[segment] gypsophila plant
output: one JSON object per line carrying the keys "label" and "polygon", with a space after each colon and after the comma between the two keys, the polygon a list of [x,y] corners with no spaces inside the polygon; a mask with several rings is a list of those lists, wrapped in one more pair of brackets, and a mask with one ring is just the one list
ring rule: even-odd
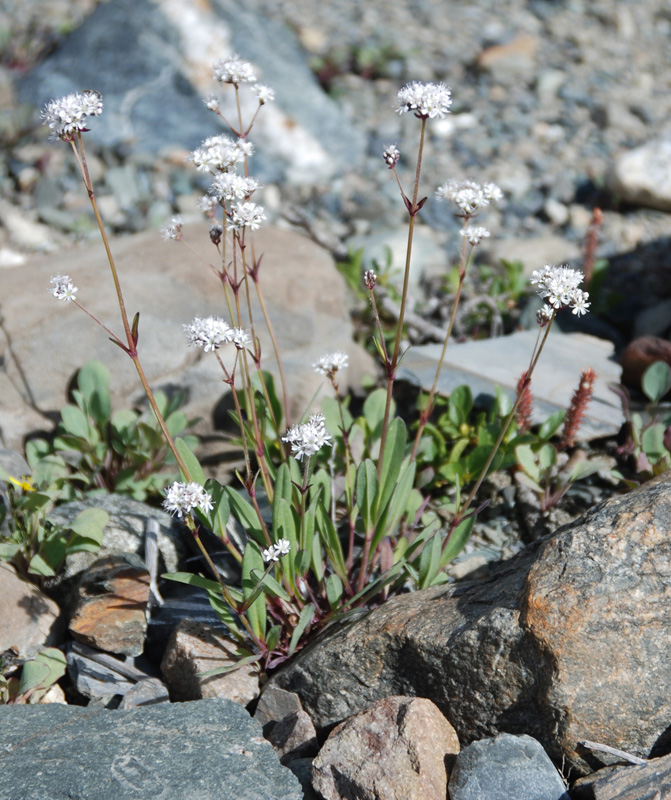
{"label": "gypsophila plant", "polygon": [[[359,276],[372,310],[374,345],[384,370],[384,383],[368,394],[358,415],[350,411],[351,399],[340,391],[341,377],[349,362],[347,352],[327,352],[311,365],[324,379],[321,410],[309,409],[299,419],[290,419],[289,393],[278,344],[266,306],[262,284],[262,254],[257,251],[254,235],[267,218],[256,197],[264,188],[248,174],[255,149],[249,138],[259,113],[275,97],[271,88],[257,82],[255,68],[235,55],[214,64],[213,78],[233,94],[234,112],[225,117],[217,95],[204,101],[228,131],[205,140],[190,156],[195,169],[210,176],[211,186],[198,205],[210,220],[211,264],[222,293],[222,316],[197,317],[184,325],[186,343],[218,363],[223,380],[229,387],[241,456],[236,482],[228,486],[206,476],[186,440],[174,438],[162,408],[147,381],[139,358],[139,314],[129,322],[122,291],[86,165],[82,111],[76,124],[48,123],[60,138],[71,143],[103,237],[121,314],[124,335],[117,335],[88,312],[77,297],[76,277],[59,276],[53,280],[54,297],[89,314],[132,360],[165,440],[182,473],[166,490],[164,508],[182,522],[201,551],[203,574],[176,573],[166,577],[203,588],[238,648],[239,664],[257,661],[267,670],[283,662],[326,624],[356,608],[379,603],[408,586],[423,588],[448,580],[442,568],[464,547],[478,509],[472,505],[483,479],[501,456],[497,455],[514,423],[557,311],[566,306],[579,316],[589,309],[588,295],[579,288],[581,274],[571,268],[548,266],[534,273],[533,282],[547,302],[539,316],[539,336],[514,402],[499,403],[496,419],[486,419],[481,427],[489,426],[486,453],[478,452],[477,468],[465,475],[458,452],[452,460],[454,495],[439,507],[422,490],[424,476],[417,466],[432,445],[430,421],[437,402],[436,387],[455,319],[464,280],[475,249],[491,235],[477,218],[489,204],[503,200],[496,184],[448,179],[435,193],[437,200],[450,202],[462,224],[461,253],[453,305],[436,376],[409,438],[407,422],[397,414],[393,390],[404,351],[403,330],[410,313],[408,291],[414,229],[428,197],[420,195],[427,126],[451,113],[452,93],[443,83],[409,83],[397,93],[397,112],[413,118],[418,131],[411,188],[405,191],[402,152],[394,143],[385,147],[381,165],[391,171],[408,215],[408,243],[393,327],[382,320],[377,303],[383,296],[376,269]],[[225,580],[200,536],[203,528],[211,530],[240,571],[240,582],[233,586]],[[167,246],[188,246],[181,221],[175,217],[162,230]],[[250,119],[243,119],[241,92],[250,92],[257,105]],[[465,410],[451,398],[448,414],[459,431]],[[261,351],[259,324],[267,329],[272,345],[272,358]],[[262,321],[253,312],[253,295],[260,305]],[[280,382],[277,388],[268,366],[274,367]],[[468,497],[460,488],[470,481]],[[62,119],[52,111],[44,118]]]}

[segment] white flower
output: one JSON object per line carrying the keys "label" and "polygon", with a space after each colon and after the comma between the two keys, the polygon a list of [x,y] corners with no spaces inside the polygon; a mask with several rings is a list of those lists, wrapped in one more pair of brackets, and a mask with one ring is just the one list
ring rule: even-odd
{"label": "white flower", "polygon": [[262,551],[262,556],[265,563],[272,561],[278,562],[280,557],[287,555],[291,549],[291,544],[289,540],[285,539],[279,539],[277,543]]}
{"label": "white flower", "polygon": [[291,444],[292,453],[299,462],[306,456],[309,458],[313,455],[322,447],[330,443],[331,438],[326,432],[324,424],[325,419],[322,414],[310,415],[307,423],[297,425],[292,427],[281,440]]}
{"label": "white flower", "polygon": [[260,104],[262,105],[268,102],[274,101],[275,97],[275,91],[271,88],[262,84],[257,84],[251,87],[251,91],[258,99]]}
{"label": "white flower", "polygon": [[449,112],[452,102],[450,89],[443,84],[412,82],[403,87],[397,94],[398,106],[397,111],[402,114],[410,111],[414,112],[416,116],[424,118],[444,118]]}
{"label": "white flower", "polygon": [[537,322],[539,326],[543,327],[548,324],[552,317],[554,313],[554,309],[550,306],[548,304],[544,304],[536,313]]}
{"label": "white flower", "polygon": [[206,138],[200,147],[193,151],[190,157],[198,171],[210,172],[215,175],[221,172],[227,172],[233,168],[239,163],[243,162],[246,156],[251,155],[253,151],[253,144],[242,140],[235,140],[224,134],[220,135]]}
{"label": "white flower", "polygon": [[288,555],[291,549],[291,544],[289,540],[285,539],[279,539],[275,545],[275,549],[277,553],[281,556]]}
{"label": "white flower", "polygon": [[437,189],[436,194],[437,198],[453,201],[465,216],[471,216],[480,208],[489,205],[490,201],[499,201],[503,196],[502,191],[496,184],[486,183],[482,185],[470,180],[459,181],[452,179]]}
{"label": "white flower", "polygon": [[228,221],[228,229],[236,231],[241,231],[245,228],[249,228],[253,231],[258,229],[263,221],[266,217],[263,207],[252,202],[245,202],[234,205],[231,216]]}
{"label": "white flower", "polygon": [[78,289],[71,281],[70,277],[67,275],[51,277],[50,281],[53,287],[50,291],[55,298],[59,300],[63,300],[68,303],[74,300]]}
{"label": "white flower", "polygon": [[371,290],[376,286],[377,276],[374,270],[366,270],[364,273],[364,283],[367,289]]}
{"label": "white flower", "polygon": [[466,238],[469,243],[474,246],[478,245],[484,238],[488,238],[490,236],[490,232],[485,227],[479,226],[468,226],[460,231],[461,235]]}
{"label": "white flower", "polygon": [[583,291],[578,287],[584,278],[583,272],[571,268],[566,265],[557,266],[547,265],[541,270],[535,270],[532,274],[531,281],[532,285],[536,285],[538,295],[546,300],[550,307],[557,310],[566,306],[570,307],[577,316],[587,313],[590,304],[588,301],[589,293]]}
{"label": "white flower", "polygon": [[51,130],[51,138],[72,139],[76,132],[88,131],[86,118],[92,116],[98,116],[102,113],[103,107],[102,95],[95,91],[85,91],[81,93],[72,93],[56,100],[51,100],[45,107],[41,114],[44,121]]}
{"label": "white flower", "polygon": [[249,197],[256,189],[260,188],[260,184],[255,178],[238,175],[234,173],[223,173],[215,176],[210,189],[210,194],[219,202],[245,199]]}
{"label": "white flower", "polygon": [[243,61],[236,53],[231,56],[217,61],[213,66],[213,76],[215,80],[221,83],[229,83],[237,86],[241,83],[255,83],[256,77],[253,66],[248,62]]}
{"label": "white flower", "polygon": [[172,218],[171,222],[162,226],[160,230],[165,241],[172,240],[180,241],[183,238],[182,233],[183,221],[181,217],[177,216]]}
{"label": "white flower", "polygon": [[199,347],[203,347],[205,352],[217,350],[221,344],[232,341],[233,330],[225,321],[218,317],[212,316],[201,318],[196,317],[191,323],[183,326],[190,345],[194,345]]}
{"label": "white flower", "polygon": [[213,111],[217,111],[219,108],[219,100],[214,94],[210,94],[204,99],[204,103],[209,110]]}
{"label": "white flower", "polygon": [[241,350],[251,346],[251,336],[249,332],[241,328],[233,328],[230,335],[230,339],[238,350]]}
{"label": "white flower", "polygon": [[395,145],[389,145],[383,152],[383,158],[389,169],[393,169],[397,164],[400,158],[400,152]]}
{"label": "white flower", "polygon": [[188,483],[174,482],[166,491],[166,498],[163,503],[163,506],[166,511],[181,518],[186,515],[191,513],[195,508],[199,508],[206,513],[212,510],[213,507],[211,495],[201,486],[194,482]]}
{"label": "white flower", "polygon": [[348,355],[341,352],[336,352],[322,357],[312,365],[316,372],[326,375],[332,376],[341,369],[348,367]]}
{"label": "white flower", "polygon": [[208,216],[213,216],[215,209],[217,205],[217,199],[208,195],[203,195],[197,204],[197,207],[204,213]]}

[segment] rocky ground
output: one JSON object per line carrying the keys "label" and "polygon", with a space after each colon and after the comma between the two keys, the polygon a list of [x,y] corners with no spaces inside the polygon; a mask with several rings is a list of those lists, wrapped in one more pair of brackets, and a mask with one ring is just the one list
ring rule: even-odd
{"label": "rocky ground", "polygon": [[[31,429],[44,425],[45,415],[14,415],[15,352],[23,352],[49,393],[38,399],[39,411],[52,414],[60,406],[65,380],[85,352],[73,350],[61,323],[51,323],[51,345],[75,359],[62,376],[40,344],[41,328],[48,319],[29,294],[37,290],[23,276],[68,270],[66,265],[79,263],[80,281],[94,287],[97,234],[71,154],[63,144],[48,142],[35,112],[51,97],[85,88],[102,90],[108,118],[90,135],[90,163],[105,220],[118,238],[117,247],[137,250],[135,269],[159,253],[151,238],[176,212],[199,222],[196,202],[208,186],[185,160],[186,154],[215,129],[198,99],[212,90],[208,64],[233,48],[260,66],[263,79],[278,91],[277,110],[266,128],[259,124],[259,155],[254,165],[266,186],[263,199],[271,223],[307,234],[339,260],[362,247],[366,264],[384,264],[390,246],[391,270],[401,269],[406,222],[398,191],[381,158],[383,148],[394,141],[402,151],[401,178],[411,181],[417,121],[394,113],[395,92],[409,80],[444,81],[453,91],[452,114],[443,121],[432,121],[425,158],[422,190],[429,198],[418,228],[411,298],[420,323],[409,329],[415,345],[432,341],[431,328],[444,326],[448,291],[443,276],[456,263],[458,222],[444,204],[433,199],[434,188],[451,178],[496,181],[506,201],[489,207],[481,220],[493,233],[479,252],[480,263],[498,269],[500,258],[521,261],[526,275],[546,263],[569,262],[580,267],[595,206],[604,210],[595,256],[605,270],[600,315],[588,315],[580,331],[610,342],[617,353],[640,334],[668,338],[671,326],[671,73],[668,60],[671,8],[666,0],[640,2],[315,2],[313,0],[260,0],[241,9],[225,0],[186,13],[181,3],[10,0],[0,10],[0,30],[6,44],[0,53],[0,279],[5,286],[1,309],[8,344],[3,362],[0,419],[4,446],[15,447]],[[531,511],[519,498],[515,512],[505,480],[485,488],[494,502],[483,517],[455,578],[523,549],[519,513],[528,521]],[[173,309],[151,360],[161,362],[161,353],[177,347],[168,333],[168,322],[179,331],[178,302],[198,303],[193,282],[180,283],[176,258],[170,253]],[[602,478],[569,497],[565,515],[544,520],[545,531],[566,522],[612,493],[614,485]],[[111,774],[129,791],[157,792],[166,775],[140,773],[145,766],[111,763]],[[356,322],[361,303],[329,284],[329,324],[347,339],[352,329],[342,321],[351,310]],[[477,714],[466,705],[449,711],[453,719],[472,714],[476,721],[460,723],[462,743],[499,730],[493,722],[478,728]],[[165,382],[187,372],[191,390],[200,386],[207,376],[191,363],[174,361],[169,371],[156,372]],[[335,334],[311,342],[313,354],[299,335],[291,343],[295,364],[311,363]],[[533,730],[557,762],[575,743],[544,742],[543,727],[557,710],[553,706]],[[320,260],[310,250],[297,259],[289,279],[306,280],[312,265]],[[401,669],[389,683],[395,694],[418,693]],[[293,313],[289,300],[283,306],[280,285],[271,292],[290,334]],[[321,262],[309,302],[316,305],[330,264]],[[282,252],[294,252],[291,230],[270,234]],[[544,798],[563,796],[551,764]],[[333,700],[302,698],[315,719]],[[477,298],[484,288],[475,271],[465,299]],[[613,458],[614,433],[594,447]],[[330,768],[324,767],[318,789],[328,798]],[[655,737],[630,745],[647,757]],[[298,722],[274,742],[281,753]],[[353,384],[369,365],[362,352]],[[524,742],[508,761],[527,759]],[[159,296],[158,284],[146,283],[145,296]],[[89,347],[86,333],[77,333],[77,346]],[[322,741],[332,720],[320,719]],[[396,706],[372,712],[399,716]],[[498,634],[507,647],[517,633]],[[339,752],[362,747],[356,738]],[[466,659],[471,658],[470,639],[464,635]],[[283,796],[300,796],[293,783]],[[534,524],[526,526],[526,539],[534,538]],[[545,632],[533,632],[543,647]],[[524,325],[524,315],[507,322]]]}

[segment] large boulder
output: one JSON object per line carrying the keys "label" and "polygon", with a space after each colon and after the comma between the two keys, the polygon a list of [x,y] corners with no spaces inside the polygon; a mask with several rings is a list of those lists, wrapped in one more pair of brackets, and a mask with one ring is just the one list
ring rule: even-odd
{"label": "large boulder", "polygon": [[580,740],[597,741],[643,757],[666,752],[671,721],[671,684],[669,680],[671,592],[671,481],[667,475],[627,495],[615,497],[593,508],[584,517],[526,548],[519,555],[495,569],[487,581],[440,587],[397,597],[361,618],[330,629],[271,680],[282,688],[297,692],[318,728],[327,728],[383,697],[397,693],[431,698],[457,730],[462,745],[503,732],[529,734],[539,740],[555,762],[583,774],[613,759],[599,752],[583,757]]}

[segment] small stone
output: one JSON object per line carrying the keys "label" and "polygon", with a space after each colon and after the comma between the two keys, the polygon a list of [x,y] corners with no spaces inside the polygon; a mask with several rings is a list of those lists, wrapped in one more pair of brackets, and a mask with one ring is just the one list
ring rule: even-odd
{"label": "small stone", "polygon": [[139,559],[129,554],[125,556],[111,556],[97,560],[82,576],[79,588],[79,604],[70,622],[69,629],[72,636],[78,641],[106,652],[134,656],[140,655],[143,651],[147,624],[145,611],[149,596],[149,575]]}
{"label": "small stone", "polygon": [[313,724],[306,712],[301,710],[290,714],[276,723],[267,737],[280,757],[280,762],[285,765],[299,758],[312,757],[317,755],[319,748],[316,732]]}
{"label": "small stone", "polygon": [[177,626],[169,640],[161,666],[161,670],[170,688],[174,700],[192,700],[214,697],[223,697],[245,706],[256,698],[259,692],[258,671],[254,664],[244,665],[222,674],[206,677],[199,674],[218,668],[234,668],[237,660],[235,644],[227,638],[225,632],[205,624],[186,619]]}
{"label": "small stone", "polygon": [[494,738],[474,742],[459,753],[449,781],[449,800],[512,800],[570,800],[565,786],[555,767],[539,742],[527,735],[514,736],[509,734],[501,734]]}
{"label": "small stone", "polygon": [[671,139],[664,138],[654,140],[621,155],[614,164],[607,180],[611,189],[621,200],[631,204],[667,211],[671,210]]}
{"label": "small stone", "polygon": [[125,693],[119,707],[120,710],[138,707],[152,705],[163,702],[169,702],[169,695],[168,690],[164,683],[156,678],[150,678],[145,680],[140,680]]}
{"label": "small stone", "polygon": [[622,382],[629,387],[640,389],[641,379],[646,369],[656,361],[663,361],[671,367],[671,342],[655,336],[645,336],[637,338],[627,346],[620,356],[620,361],[622,368]]}
{"label": "small stone", "polygon": [[22,658],[33,658],[42,647],[56,643],[60,637],[62,626],[59,620],[60,609],[53,601],[42,594],[36,586],[19,578],[14,568],[8,563],[0,562],[0,631],[0,653],[13,646],[17,648]]}
{"label": "small stone", "polygon": [[450,760],[460,751],[456,732],[434,704],[427,699],[392,696],[383,699],[341,723],[332,731],[312,766],[313,787],[328,800],[353,800],[360,797],[369,800],[445,800]]}
{"label": "small stone", "polygon": [[295,693],[287,691],[271,683],[266,685],[256,707],[254,717],[263,726],[264,736],[268,734],[274,725],[286,716],[295,712],[303,711],[299,696]]}

